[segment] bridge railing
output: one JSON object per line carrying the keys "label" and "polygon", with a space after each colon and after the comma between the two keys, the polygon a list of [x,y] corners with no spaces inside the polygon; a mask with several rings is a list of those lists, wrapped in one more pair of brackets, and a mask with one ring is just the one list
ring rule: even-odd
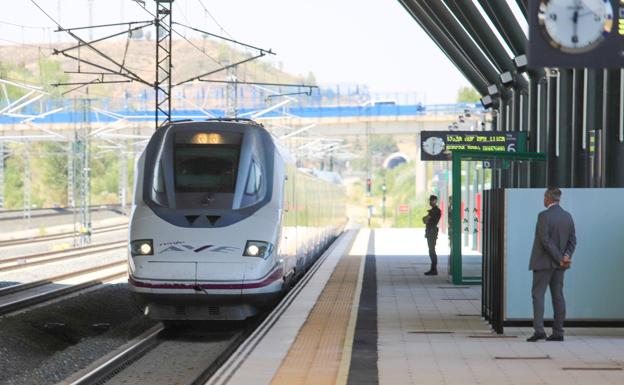
{"label": "bridge railing", "polygon": [[[273,118],[287,115],[304,118],[353,118],[365,120],[386,117],[395,117],[437,115],[460,115],[466,112],[477,113],[484,112],[479,104],[469,103],[435,104],[426,105],[420,104],[405,105],[386,103],[373,105],[331,105],[307,106],[299,105],[287,106],[262,114],[262,118]],[[0,115],[0,124],[18,124],[29,115],[42,115],[30,121],[35,124],[39,123],[50,124],[75,123],[81,122],[84,117],[81,105],[71,100],[51,100],[35,106],[29,106],[21,110],[18,115]],[[138,122],[154,120],[153,103],[135,104],[123,104],[116,100],[104,99],[92,102],[89,116],[90,122],[112,122],[122,117],[128,120]],[[222,109],[178,108],[171,112],[174,119],[201,119],[224,116],[226,112]],[[251,117],[259,110],[254,108],[240,108],[238,112],[239,116]],[[59,112],[46,115],[45,111],[53,111],[62,108]]]}

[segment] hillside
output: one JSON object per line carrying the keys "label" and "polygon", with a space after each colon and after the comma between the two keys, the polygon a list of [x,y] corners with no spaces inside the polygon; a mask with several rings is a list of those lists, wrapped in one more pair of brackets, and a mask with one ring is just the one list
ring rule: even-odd
{"label": "hillside", "polygon": [[[98,77],[94,75],[68,73],[65,77],[62,71],[101,71],[95,67],[77,62],[61,55],[52,55],[52,48],[60,49],[67,48],[67,44],[34,44],[25,46],[9,45],[0,45],[0,77],[42,85],[46,85],[60,80],[73,82],[82,81],[90,81]],[[219,68],[224,64],[236,62],[252,56],[254,52],[243,52],[227,44],[207,39],[199,39],[191,40],[192,44],[181,39],[173,39],[173,84]],[[96,43],[95,47],[119,63],[125,62],[126,67],[151,84],[155,78],[155,42],[151,40],[130,40],[124,59],[126,48],[126,39],[118,39],[112,41]],[[269,62],[276,60],[276,56],[269,56],[241,65],[235,69],[236,76],[242,80],[267,82],[296,83],[315,80],[313,75],[295,75],[284,72]],[[137,94],[150,87],[134,81],[133,83],[108,84],[90,86],[90,96],[122,97],[126,91]],[[84,60],[116,70],[118,67],[98,55],[88,48],[67,52]],[[196,82],[185,85],[183,90],[192,92],[194,88],[205,87],[207,83]],[[211,76],[210,79],[225,80],[226,72],[222,71]],[[57,94],[70,88],[66,86],[64,90],[49,89]],[[54,72],[42,70],[42,62]],[[110,76],[109,79],[122,80],[117,76]]]}

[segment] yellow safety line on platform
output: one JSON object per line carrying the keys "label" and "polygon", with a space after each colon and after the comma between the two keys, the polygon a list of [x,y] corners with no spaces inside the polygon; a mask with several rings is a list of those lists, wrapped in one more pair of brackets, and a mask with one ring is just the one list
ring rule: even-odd
{"label": "yellow safety line on platform", "polygon": [[344,384],[348,375],[353,337],[357,313],[358,290],[361,290],[362,266],[368,243],[369,231],[361,229],[350,252],[339,260],[326,285],[279,368],[272,381],[276,385],[334,385],[340,380]]}

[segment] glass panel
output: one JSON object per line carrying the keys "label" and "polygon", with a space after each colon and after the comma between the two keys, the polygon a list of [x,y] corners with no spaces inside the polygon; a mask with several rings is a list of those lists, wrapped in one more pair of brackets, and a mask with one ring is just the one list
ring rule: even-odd
{"label": "glass panel", "polygon": [[240,146],[226,145],[184,144],[176,144],[174,157],[175,185],[176,192],[212,192],[233,193],[235,188]]}

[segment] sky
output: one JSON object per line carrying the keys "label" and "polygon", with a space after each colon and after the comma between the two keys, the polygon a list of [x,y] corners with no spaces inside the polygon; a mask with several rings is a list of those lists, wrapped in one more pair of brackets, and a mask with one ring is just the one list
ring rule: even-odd
{"label": "sky", "polygon": [[[323,85],[336,84],[352,84],[367,85],[373,93],[416,93],[427,103],[451,103],[455,101],[458,89],[469,84],[458,71],[396,0],[206,0],[175,0],[173,12],[175,21],[187,24],[257,46],[272,50],[278,54],[269,60],[282,63],[284,69],[295,74],[314,73],[318,82]],[[0,16],[0,44],[54,42],[67,38],[53,32],[54,23],[35,7],[31,0],[6,0],[5,11]],[[131,0],[92,0],[94,24],[99,24],[123,21],[147,20],[152,17]],[[89,25],[88,0],[34,0],[64,27]],[[156,6],[152,0],[145,0],[146,6],[152,12]],[[204,7],[210,12],[214,19],[205,12]]]}

